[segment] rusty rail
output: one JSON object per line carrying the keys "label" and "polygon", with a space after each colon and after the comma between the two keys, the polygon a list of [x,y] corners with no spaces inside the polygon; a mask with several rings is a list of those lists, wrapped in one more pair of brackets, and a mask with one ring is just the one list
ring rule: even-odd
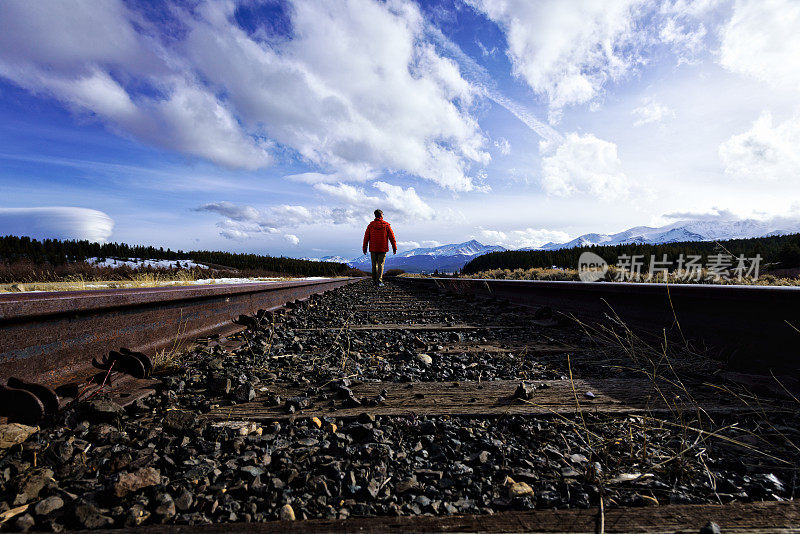
{"label": "rusty rail", "polygon": [[14,376],[55,387],[65,383],[85,379],[91,372],[91,360],[123,347],[151,354],[197,338],[217,333],[225,335],[239,329],[231,320],[241,314],[254,314],[258,309],[272,310],[289,302],[349,284],[360,279],[337,278],[333,279],[242,284],[13,294],[0,295],[0,384]]}
{"label": "rusty rail", "polygon": [[700,285],[671,285],[648,283],[587,283],[577,282],[397,277],[399,282],[429,289],[483,297],[504,299],[516,304],[534,308],[545,307],[574,316],[590,324],[624,324],[639,334],[656,336],[660,342],[664,335],[677,342],[688,341],[696,349],[725,357],[731,366],[764,371],[767,367],[792,372],[800,368],[800,287]]}

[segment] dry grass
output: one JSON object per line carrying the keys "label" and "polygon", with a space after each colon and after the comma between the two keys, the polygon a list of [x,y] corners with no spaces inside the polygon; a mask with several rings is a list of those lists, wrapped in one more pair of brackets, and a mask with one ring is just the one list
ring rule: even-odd
{"label": "dry grass", "polygon": [[[684,284],[752,285],[771,286],[800,286],[800,278],[784,278],[769,274],[761,274],[755,281],[749,278],[715,281],[706,279],[708,272],[704,270],[700,272],[699,281],[693,280],[686,280],[672,272],[667,276],[659,272],[651,279],[647,279],[646,275],[632,280],[625,278],[624,281],[659,283]],[[580,281],[577,269],[563,269],[531,268],[529,269],[494,269],[461,276],[466,278],[516,280],[574,281]],[[611,265],[603,280],[610,282],[623,278],[619,269]]]}
{"label": "dry grass", "polygon": [[283,280],[293,279],[291,275],[258,269],[235,269],[219,266],[212,268],[197,268],[187,269],[144,266],[137,269],[124,265],[115,268],[89,264],[85,262],[74,262],[62,265],[37,264],[28,260],[21,260],[9,263],[0,261],[0,292],[39,291],[64,291],[148,287],[167,285],[188,285],[200,280],[206,280],[211,283],[218,279],[233,278]]}
{"label": "dry grass", "polygon": [[[709,450],[716,446],[732,446],[776,467],[796,473],[800,442],[786,435],[775,421],[783,416],[796,417],[800,410],[800,400],[791,393],[777,377],[773,376],[776,386],[783,388],[788,395],[789,402],[760,397],[739,384],[710,382],[722,365],[706,355],[698,352],[686,342],[669,342],[665,335],[659,344],[642,340],[611,311],[615,323],[610,326],[590,326],[572,317],[581,327],[600,351],[617,364],[611,364],[621,370],[636,372],[648,378],[654,391],[669,408],[669,417],[641,416],[639,421],[643,429],[661,428],[669,430],[678,436],[677,447],[673,447],[669,453],[650,466],[650,471],[668,469],[680,478],[691,463],[691,458],[698,460],[704,467]],[[737,420],[729,424],[723,424],[711,417],[695,399],[693,393],[697,387],[715,388],[732,407],[743,407],[748,409],[747,419],[763,431],[755,433]],[[689,410],[679,407],[674,400],[674,391],[691,406]],[[782,437],[779,444],[769,435]],[[713,478],[706,467],[707,476]]]}
{"label": "dry grass", "polygon": [[[197,285],[199,280],[203,280],[202,284],[209,284],[224,283],[224,280],[208,277],[209,273],[204,273],[205,277],[197,277],[193,271],[181,271],[174,273],[142,273],[134,275],[131,280],[86,280],[81,277],[72,277],[67,280],[55,282],[12,283],[0,284],[0,293],[28,292],[73,291],[155,287]],[[283,277],[247,277],[248,281],[256,282],[261,281],[281,281],[292,280],[291,277],[281,276]]]}

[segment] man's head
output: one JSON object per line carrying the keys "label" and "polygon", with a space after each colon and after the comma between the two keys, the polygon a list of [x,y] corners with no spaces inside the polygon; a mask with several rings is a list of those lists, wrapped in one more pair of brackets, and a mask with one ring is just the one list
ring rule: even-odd
{"label": "man's head", "polygon": [[382,210],[378,209],[377,208],[374,212],[375,218],[381,218],[383,217],[383,213]]}

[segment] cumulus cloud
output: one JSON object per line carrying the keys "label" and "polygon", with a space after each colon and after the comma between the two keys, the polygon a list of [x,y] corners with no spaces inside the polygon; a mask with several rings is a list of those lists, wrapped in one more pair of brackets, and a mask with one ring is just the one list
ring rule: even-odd
{"label": "cumulus cloud", "polygon": [[10,0],[0,3],[0,19],[5,23],[0,38],[0,75],[31,91],[52,96],[79,113],[93,115],[115,130],[153,145],[204,158],[223,166],[255,169],[270,164],[274,145],[292,150],[324,171],[297,178],[331,182],[373,178],[379,170],[402,171],[459,192],[473,189],[471,167],[489,162],[480,128],[468,109],[476,90],[461,76],[457,63],[440,55],[425,39],[425,23],[417,5],[400,0],[384,3],[371,0],[296,1],[286,10],[291,36],[278,39],[262,27],[250,33],[238,24],[234,2],[202,2],[190,8],[172,7],[167,24],[155,25],[138,9],[119,0],[70,2]]}
{"label": "cumulus cloud", "polygon": [[604,200],[609,200],[627,196],[629,185],[628,180],[622,169],[622,165],[617,153],[617,147],[614,143],[600,139],[591,134],[570,133],[562,144],[556,148],[553,154],[542,158],[542,186],[548,194],[556,196],[568,196],[576,194],[589,194]]}
{"label": "cumulus cloud", "polygon": [[719,146],[719,155],[727,174],[733,177],[761,181],[769,181],[796,180],[800,173],[800,154],[797,149],[800,144],[800,115],[796,115],[781,123],[774,124],[771,113],[764,111],[748,131],[731,137]]}
{"label": "cumulus cloud", "polygon": [[466,173],[471,162],[488,162],[478,125],[461,106],[469,101],[471,90],[451,61],[439,55],[421,39],[424,23],[417,7],[405,2],[378,3],[368,0],[324,2],[295,2],[291,11],[293,38],[276,45],[257,42],[232,23],[232,9],[221,4],[207,4],[200,10],[203,16],[191,20],[186,52],[202,75],[229,93],[231,102],[247,121],[263,128],[268,137],[297,150],[307,160],[334,171],[360,165],[373,169],[399,169],[455,190],[471,190],[472,182]]}
{"label": "cumulus cloud", "polygon": [[370,186],[384,194],[380,197],[368,195],[363,188],[341,183],[333,185],[324,183],[316,184],[314,188],[332,198],[347,205],[348,208],[354,208],[361,212],[371,213],[375,209],[380,208],[386,212],[387,217],[396,217],[402,220],[429,220],[435,217],[435,211],[418,195],[413,187],[404,188],[381,181],[375,181]]}
{"label": "cumulus cloud", "polygon": [[404,188],[384,182],[378,181],[372,185],[385,194],[383,201],[386,205],[389,211],[401,214],[413,220],[429,220],[435,217],[435,211],[425,202],[420,198],[413,187]]}
{"label": "cumulus cloud", "polygon": [[381,200],[376,197],[368,196],[363,188],[356,187],[348,184],[340,183],[334,185],[325,183],[315,184],[314,189],[319,191],[334,199],[344,203],[350,206],[361,207],[367,207],[371,205],[376,205]]}
{"label": "cumulus cloud", "polygon": [[86,240],[103,243],[109,238],[113,230],[114,222],[107,214],[97,210],[73,207],[38,207],[36,208],[0,208],[0,235],[7,235],[26,236],[37,239],[69,239]]}
{"label": "cumulus cloud", "polygon": [[485,243],[500,245],[506,248],[515,249],[526,247],[539,247],[549,242],[565,242],[569,240],[569,235],[562,231],[558,231],[543,229],[536,229],[530,228],[507,231],[496,230],[479,227],[479,236]]}
{"label": "cumulus cloud", "polygon": [[[380,181],[376,181],[370,185],[382,195],[378,196],[368,195],[362,187],[342,183],[334,184],[316,183],[313,188],[335,201],[339,206],[324,205],[309,207],[298,205],[275,205],[260,209],[252,206],[235,204],[225,201],[208,203],[198,207],[194,211],[209,212],[225,217],[217,225],[220,229],[220,235],[229,239],[244,239],[260,234],[278,234],[286,230],[316,224],[361,224],[370,220],[374,209],[383,209],[388,218],[396,218],[402,221],[416,221],[433,219],[436,215],[435,211],[418,195],[413,187],[405,188]],[[283,237],[291,242],[293,238]]]}
{"label": "cumulus cloud", "polygon": [[398,250],[409,250],[419,248],[421,247],[420,243],[415,241],[397,241]]}
{"label": "cumulus cloud", "polygon": [[282,237],[287,241],[287,242],[294,246],[295,246],[299,245],[300,241],[300,239],[295,235],[291,234],[287,234]]}
{"label": "cumulus cloud", "polygon": [[[61,101],[77,112],[93,115],[118,130],[149,144],[204,158],[223,166],[253,169],[269,164],[268,143],[257,139],[243,131],[229,106],[200,84],[190,71],[176,71],[168,66],[157,43],[134,29],[137,17],[120,2],[113,0],[98,3],[85,0],[67,3],[55,1],[30,2],[10,0],[0,3],[0,20],[4,20],[4,31],[0,33],[0,75],[33,92],[47,94]],[[132,86],[134,77],[152,85],[157,96],[131,92],[121,80],[127,79]]]}
{"label": "cumulus cloud", "polygon": [[634,123],[636,127],[641,126],[645,124],[662,122],[665,118],[675,118],[675,112],[663,104],[651,99],[645,99],[639,107],[633,109],[631,113],[637,117]]}
{"label": "cumulus cloud", "polygon": [[636,35],[634,20],[640,0],[617,0],[602,2],[587,0],[564,2],[560,0],[545,0],[533,2],[526,0],[470,0],[471,4],[484,13],[504,30],[508,47],[508,55],[512,62],[515,75],[525,80],[534,91],[546,97],[551,109],[551,119],[557,119],[560,108],[567,105],[589,102],[599,93],[607,80],[617,78],[627,72],[638,61],[634,54]]}
{"label": "cumulus cloud", "polygon": [[733,15],[721,30],[722,40],[719,55],[720,64],[730,71],[746,75],[779,87],[800,88],[800,31],[800,3],[793,0],[737,0],[734,5]]}

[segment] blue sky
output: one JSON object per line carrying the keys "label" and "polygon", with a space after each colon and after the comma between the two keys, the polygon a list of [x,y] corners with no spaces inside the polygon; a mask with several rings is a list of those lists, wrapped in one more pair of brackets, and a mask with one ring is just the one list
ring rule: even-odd
{"label": "blue sky", "polygon": [[355,0],[234,2],[3,1],[0,8],[0,231],[190,248],[218,249],[298,256],[359,255],[360,237],[373,209],[383,208],[404,248],[475,239],[514,248],[567,240],[585,232],[613,232],[637,225],[656,225],[680,218],[800,218],[800,101],[800,3],[790,0],[607,1],[447,0],[432,2]]}

